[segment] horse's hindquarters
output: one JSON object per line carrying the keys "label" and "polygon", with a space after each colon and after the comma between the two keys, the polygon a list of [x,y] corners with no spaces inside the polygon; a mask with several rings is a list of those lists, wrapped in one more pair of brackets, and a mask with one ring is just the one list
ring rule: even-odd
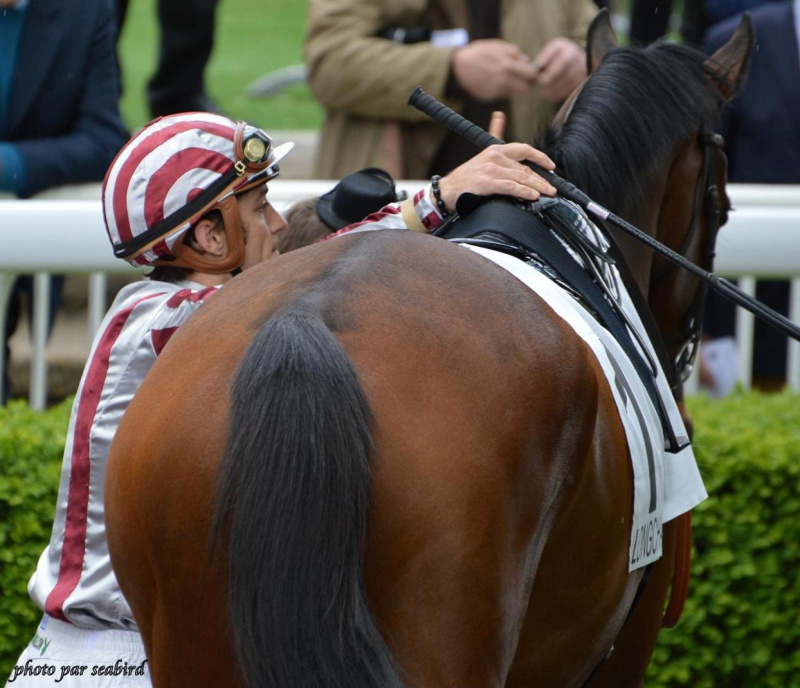
{"label": "horse's hindquarters", "polygon": [[[420,685],[502,685],[514,657],[519,629],[528,611],[530,587],[542,553],[555,572],[543,587],[537,617],[549,619],[538,641],[549,649],[544,666],[557,666],[534,676],[559,678],[550,685],[569,685],[570,678],[584,673],[623,616],[621,609],[631,596],[626,556],[630,525],[630,471],[623,434],[612,398],[588,349],[533,293],[479,257],[469,276],[432,287],[430,280],[401,282],[400,292],[415,306],[371,308],[370,336],[360,331],[342,337],[358,369],[375,415],[376,453],[366,572],[371,604],[403,667],[411,667]],[[392,295],[370,294],[370,303],[384,303]],[[575,605],[574,595],[583,589],[584,603]],[[607,522],[620,522],[619,530],[607,531]],[[598,575],[608,586],[603,591],[594,583]]]}
{"label": "horse's hindquarters", "polygon": [[[585,587],[589,552],[606,552],[593,537],[620,549],[618,533],[604,533],[601,525],[625,509],[629,495],[616,502],[628,476],[624,468],[610,488],[597,474],[615,446],[618,423],[607,413],[607,396],[587,347],[537,296],[485,259],[436,239],[396,232],[338,239],[245,273],[219,293],[177,332],[137,394],[119,431],[109,469],[115,504],[109,503],[109,539],[122,586],[144,634],[155,685],[192,686],[206,683],[205,675],[220,676],[221,685],[237,685],[234,640],[248,629],[228,627],[226,563],[210,554],[208,538],[227,429],[230,381],[253,336],[275,312],[298,312],[321,323],[340,341],[353,365],[373,415],[372,497],[365,553],[365,582],[370,608],[404,680],[426,686],[501,686],[512,664],[526,613],[563,623],[547,642],[554,659],[563,658],[565,686],[587,661],[575,657],[576,639],[608,628],[598,620],[583,628],[580,615],[609,607],[582,605],[566,625],[562,591]],[[600,557],[607,582],[622,598],[615,557]],[[289,418],[273,417],[274,407],[257,408],[264,422],[288,427]],[[585,512],[576,496],[602,490]],[[599,426],[608,422],[609,445],[598,444]],[[258,487],[267,495],[282,484],[277,478]],[[554,575],[534,574],[540,563],[554,566]],[[586,589],[584,597],[607,594],[600,586]],[[301,435],[305,417],[291,419]],[[314,665],[314,652],[297,666]],[[274,647],[263,647],[266,664]],[[613,514],[596,511],[613,505]],[[318,614],[337,613],[328,606]]]}

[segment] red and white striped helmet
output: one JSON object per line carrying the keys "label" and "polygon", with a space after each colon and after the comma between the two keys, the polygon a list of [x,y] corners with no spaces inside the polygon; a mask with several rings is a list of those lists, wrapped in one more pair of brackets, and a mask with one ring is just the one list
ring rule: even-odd
{"label": "red and white striped helmet", "polygon": [[154,120],[124,146],[111,165],[104,179],[102,195],[105,224],[116,256],[129,261],[134,266],[170,263],[175,245],[197,220],[222,201],[277,176],[279,172],[277,163],[294,147],[291,143],[274,148],[269,137],[261,130],[216,114],[195,112],[168,116]]}

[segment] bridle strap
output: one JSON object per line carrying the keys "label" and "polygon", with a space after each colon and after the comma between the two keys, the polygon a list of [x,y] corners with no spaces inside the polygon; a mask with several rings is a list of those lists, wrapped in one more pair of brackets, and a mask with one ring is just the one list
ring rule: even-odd
{"label": "bridle strap", "polygon": [[[707,236],[706,245],[702,258],[704,269],[713,267],[714,247],[716,236],[722,223],[722,213],[719,190],[716,184],[717,168],[717,156],[722,149],[724,142],[721,136],[704,127],[700,134],[700,139],[703,152],[703,161],[696,187],[694,204],[689,229],[678,252],[684,258],[700,229],[701,218],[705,218]],[[687,379],[693,368],[701,335],[704,309],[708,288],[707,282],[700,281],[695,299],[685,317],[682,329],[674,336],[665,338],[665,346],[682,345],[673,363],[677,377],[683,380]],[[658,283],[679,266],[672,262],[662,270],[652,276],[651,283]]]}

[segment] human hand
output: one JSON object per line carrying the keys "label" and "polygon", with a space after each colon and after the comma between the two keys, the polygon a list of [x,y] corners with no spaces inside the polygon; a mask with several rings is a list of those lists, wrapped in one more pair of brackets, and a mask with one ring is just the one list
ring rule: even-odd
{"label": "human hand", "polygon": [[448,211],[454,211],[458,197],[467,192],[480,196],[505,195],[529,201],[537,200],[541,195],[556,196],[556,188],[521,162],[526,160],[535,163],[549,171],[556,167],[550,158],[540,151],[526,144],[518,143],[510,143],[488,147],[441,179],[439,183],[440,195]]}
{"label": "human hand", "polygon": [[562,102],[584,81],[587,75],[586,70],[586,54],[584,49],[572,40],[563,37],[559,37],[549,41],[534,59],[532,65],[537,72],[537,81],[545,98],[553,102]]}
{"label": "human hand", "polygon": [[498,39],[479,39],[459,48],[453,52],[451,67],[453,74],[461,88],[470,96],[479,100],[488,101],[502,100],[515,93],[527,92],[536,82],[536,71],[517,45]]}

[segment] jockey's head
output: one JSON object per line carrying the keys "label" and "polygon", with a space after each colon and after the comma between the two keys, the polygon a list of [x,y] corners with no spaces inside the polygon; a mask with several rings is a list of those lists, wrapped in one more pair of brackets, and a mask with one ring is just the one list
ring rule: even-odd
{"label": "jockey's head", "polygon": [[[155,119],[124,146],[110,167],[104,180],[102,195],[105,224],[116,256],[136,266],[171,266],[212,273],[228,272],[241,266],[245,260],[245,241],[237,198],[279,175],[278,163],[294,145],[289,143],[274,148],[269,136],[260,129],[212,113],[184,113]],[[209,257],[193,249],[188,240],[195,225],[214,211],[218,211],[225,230],[227,249],[224,258]]]}

